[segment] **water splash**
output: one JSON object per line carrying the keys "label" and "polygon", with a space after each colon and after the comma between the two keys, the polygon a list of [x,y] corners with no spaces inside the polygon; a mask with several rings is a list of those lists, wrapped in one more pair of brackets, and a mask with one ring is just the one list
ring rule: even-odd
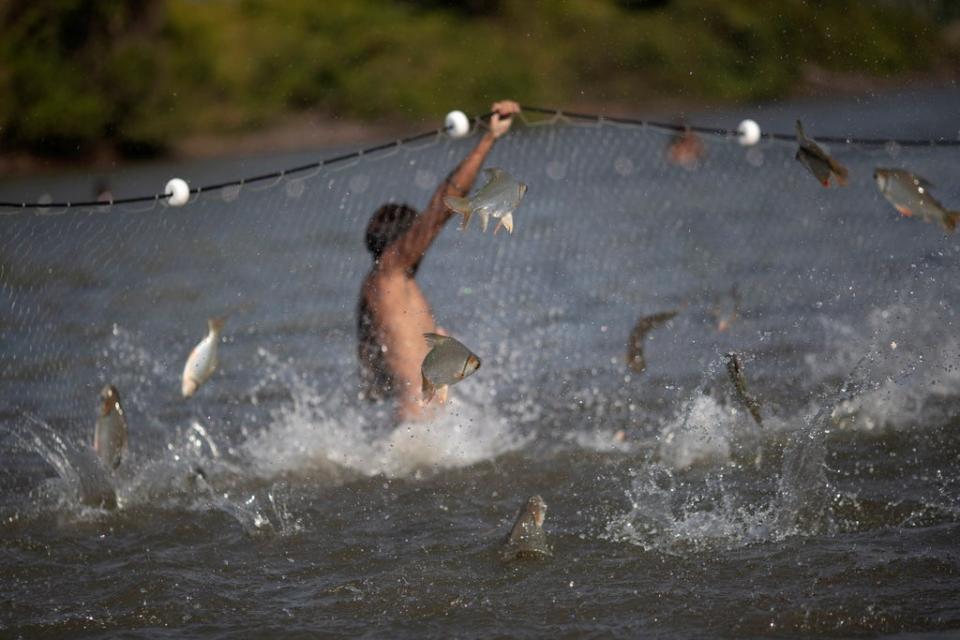
{"label": "water splash", "polygon": [[849,370],[858,356],[870,349],[876,352],[870,363],[870,378],[877,383],[855,396],[839,400],[834,408],[833,416],[841,428],[869,431],[880,429],[897,429],[927,423],[940,424],[951,416],[950,409],[943,407],[960,395],[960,339],[943,333],[944,316],[953,312],[944,308],[942,299],[925,304],[908,305],[900,302],[887,306],[873,308],[868,314],[863,328],[859,330],[836,320],[820,319],[829,348],[819,355],[810,354],[804,359],[814,377],[831,379]]}
{"label": "water splash", "polygon": [[634,472],[630,490],[626,493],[631,505],[628,511],[611,519],[600,537],[615,542],[625,542],[639,546],[644,549],[679,555],[705,549],[729,548],[778,539],[783,535],[775,528],[775,508],[772,503],[752,505],[742,499],[739,492],[728,486],[726,476],[722,471],[708,474],[702,483],[682,480],[668,467],[661,464],[654,464]]}
{"label": "water splash", "polygon": [[679,419],[667,423],[661,430],[658,449],[658,457],[663,464],[675,470],[684,470],[699,464],[714,464],[728,462],[731,457],[733,435],[737,422],[737,413],[728,405],[722,405],[714,398],[698,389],[697,393],[682,406],[679,413]]}
{"label": "water splash", "polygon": [[216,493],[202,478],[197,481],[198,491],[205,496],[192,507],[197,510],[217,510],[234,519],[248,536],[274,536],[283,537],[302,531],[303,527],[302,521],[291,513],[285,495],[286,487],[281,483],[268,488],[250,492]]}
{"label": "water splash", "polygon": [[[724,464],[744,457],[753,464],[759,465],[762,459],[762,435],[747,413],[734,402],[722,390],[729,387],[723,363],[724,357],[718,355],[706,369],[700,382],[688,399],[682,403],[676,417],[665,424],[660,430],[657,453],[660,462],[675,470],[682,471],[698,465]],[[767,431],[773,431],[780,421],[771,415]]]}
{"label": "water splash", "polygon": [[[678,480],[676,473],[690,468],[692,462],[715,458],[725,463],[730,454],[729,427],[720,426],[722,416],[715,402],[700,389],[688,405],[678,428],[683,437],[668,439],[674,425],[667,425],[668,436],[662,440],[659,462],[635,472],[627,497],[631,504],[629,511],[613,518],[606,527],[605,537],[671,553],[717,546],[729,548],[762,541],[771,541],[794,535],[816,533],[824,528],[831,508],[832,487],[826,473],[826,440],[834,425],[833,410],[838,403],[852,401],[876,385],[866,382],[868,366],[878,360],[875,352],[867,352],[854,366],[838,390],[819,402],[817,412],[803,421],[804,426],[792,432],[783,453],[781,472],[773,487],[764,487],[763,477],[740,476],[740,481],[751,484],[751,491],[727,488],[725,468],[707,473],[701,484],[696,479]],[[753,502],[746,496],[759,492],[766,496]],[[724,438],[714,437],[719,428]]]}
{"label": "water splash", "polygon": [[261,355],[272,370],[271,375],[282,380],[292,397],[292,402],[272,411],[270,425],[247,438],[241,448],[256,474],[268,478],[290,473],[325,473],[336,478],[345,472],[366,475],[384,474],[391,477],[406,476],[427,470],[468,466],[520,448],[534,437],[518,435],[509,421],[498,412],[481,386],[470,381],[457,386],[445,411],[431,421],[402,424],[390,429],[391,416],[387,405],[375,408],[359,406],[342,390],[319,391],[288,363],[283,363],[261,348]]}
{"label": "water splash", "polygon": [[60,481],[58,491],[61,502],[72,507],[80,506],[113,509],[118,506],[117,495],[105,469],[89,448],[73,444],[46,423],[30,414],[24,413],[19,421],[10,432],[15,442],[26,452],[37,454],[54,469]]}

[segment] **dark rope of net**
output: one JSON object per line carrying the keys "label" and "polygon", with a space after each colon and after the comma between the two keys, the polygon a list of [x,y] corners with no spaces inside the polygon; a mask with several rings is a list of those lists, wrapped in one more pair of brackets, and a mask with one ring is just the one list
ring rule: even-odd
{"label": "dark rope of net", "polygon": [[[452,127],[447,126],[408,137],[297,166],[244,178],[190,188],[189,193],[193,195],[229,187],[242,186],[285,177],[356,159],[366,155],[398,147],[447,132]],[[522,105],[523,112],[542,114],[576,120],[600,123],[608,122],[617,124],[632,125],[679,132],[690,131],[712,136],[729,137],[740,136],[737,130],[650,121],[639,119],[568,111],[527,105]],[[169,192],[105,200],[46,202],[0,202],[0,207],[16,209],[36,209],[86,207],[98,207],[149,202],[158,202],[169,197]],[[960,146],[960,139],[939,138],[926,140],[817,136],[816,140],[821,142],[867,146],[882,146],[894,144],[906,147],[949,147]],[[794,134],[774,133],[761,133],[761,139],[786,141],[792,141],[796,139]],[[489,117],[491,112],[470,118],[471,125]]]}
{"label": "dark rope of net", "polygon": [[[573,120],[580,120],[600,123],[605,122],[640,126],[680,132],[691,131],[708,135],[727,137],[737,137],[740,133],[736,130],[652,121],[623,117],[618,117],[567,111],[525,105],[521,108],[526,112],[560,116]],[[893,143],[904,147],[960,146],[960,139],[950,139],[942,137],[934,139],[861,138],[856,137],[816,136],[818,142],[867,146],[883,146]],[[796,135],[783,133],[761,133],[761,139],[788,141],[796,141]]]}

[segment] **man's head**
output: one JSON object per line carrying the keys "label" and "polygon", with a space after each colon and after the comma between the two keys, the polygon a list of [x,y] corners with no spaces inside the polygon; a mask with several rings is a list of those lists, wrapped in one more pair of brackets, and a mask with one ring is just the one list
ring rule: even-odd
{"label": "man's head", "polygon": [[387,203],[378,208],[369,221],[366,232],[365,240],[368,250],[372,253],[375,260],[379,259],[388,246],[405,233],[411,226],[418,213],[414,208],[405,204]]}

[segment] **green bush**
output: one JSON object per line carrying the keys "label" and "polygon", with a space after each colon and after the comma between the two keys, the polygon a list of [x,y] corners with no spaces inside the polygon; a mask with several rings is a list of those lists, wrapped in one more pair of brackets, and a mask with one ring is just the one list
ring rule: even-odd
{"label": "green bush", "polygon": [[508,96],[529,102],[641,105],[652,97],[677,97],[691,101],[749,101],[781,97],[791,92],[808,67],[885,76],[931,68],[956,54],[941,51],[938,21],[952,15],[949,2],[922,8],[847,0],[780,0],[775,4],[744,0],[573,0],[564,3],[521,0],[323,0],[9,0],[0,9],[0,146],[57,154],[83,153],[103,144],[136,154],[163,152],[175,131],[222,132],[256,128],[297,110],[320,110],[345,118],[431,120],[453,107],[481,110],[493,99]]}

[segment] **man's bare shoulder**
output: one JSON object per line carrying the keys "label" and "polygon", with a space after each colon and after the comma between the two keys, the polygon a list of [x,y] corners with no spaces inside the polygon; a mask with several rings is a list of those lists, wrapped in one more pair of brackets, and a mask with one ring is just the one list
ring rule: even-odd
{"label": "man's bare shoulder", "polygon": [[388,296],[405,293],[413,279],[402,269],[373,269],[365,278],[361,287],[361,296],[369,302],[379,301]]}

